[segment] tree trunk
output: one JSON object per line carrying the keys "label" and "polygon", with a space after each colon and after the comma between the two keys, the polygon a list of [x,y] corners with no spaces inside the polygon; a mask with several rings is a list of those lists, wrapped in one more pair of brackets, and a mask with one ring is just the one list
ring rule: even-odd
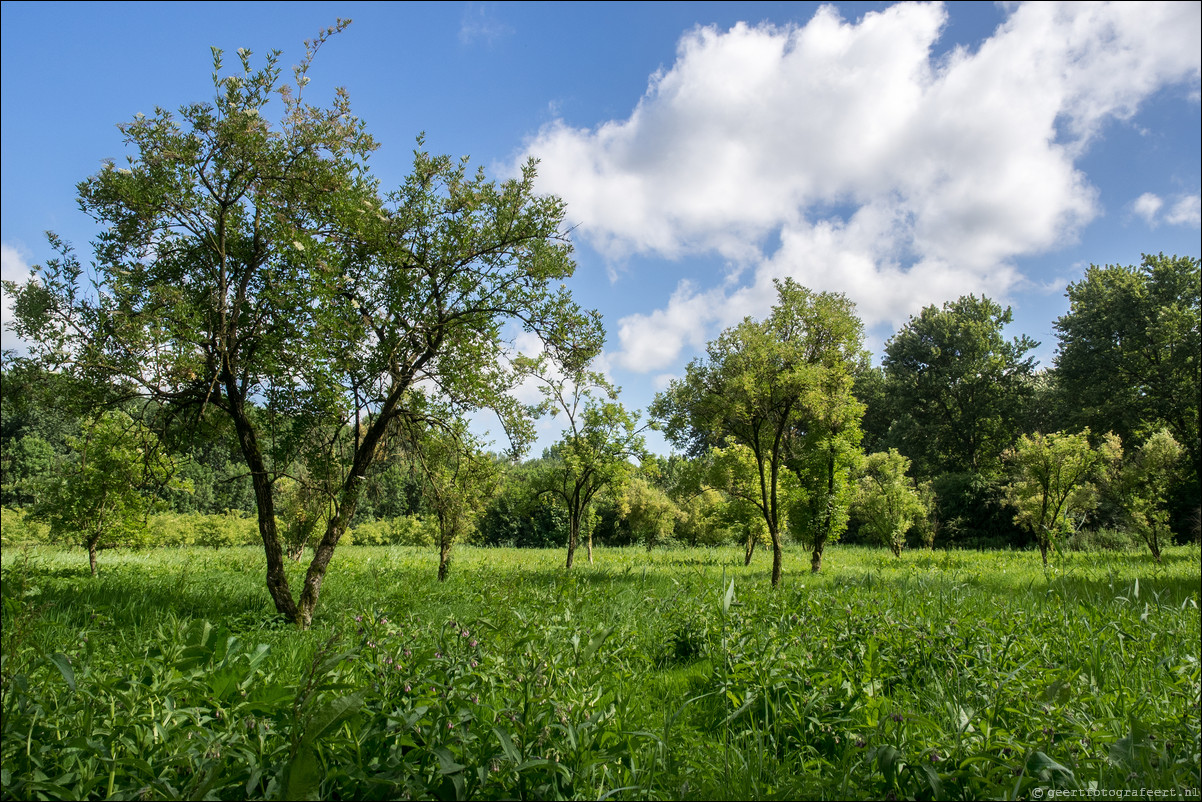
{"label": "tree trunk", "polygon": [[819,573],[821,568],[822,556],[822,550],[821,546],[815,546],[815,547],[812,553],[811,566],[811,573]]}
{"label": "tree trunk", "polygon": [[569,525],[569,536],[566,565],[566,569],[572,569],[574,554],[576,548],[579,528],[579,522],[575,516],[570,516]]}
{"label": "tree trunk", "polygon": [[773,550],[772,586],[777,587],[781,583],[783,555],[780,539],[779,532],[773,531],[771,535]]}
{"label": "tree trunk", "polygon": [[[273,487],[252,425],[240,403],[235,402],[230,412],[245,461],[251,473],[252,485],[255,497],[259,529],[265,552],[267,588],[278,613],[295,622],[300,623],[298,611],[290,589],[284,567],[284,551],[278,535],[274,511]],[[232,381],[227,384],[232,387]]]}
{"label": "tree trunk", "polygon": [[586,541],[588,561],[590,564],[594,564],[593,549],[593,542],[592,531],[590,528]]}
{"label": "tree trunk", "polygon": [[88,547],[90,570],[93,577],[97,576],[97,542],[94,538],[88,541]]}
{"label": "tree trunk", "polygon": [[440,549],[440,560],[438,572],[438,580],[444,583],[449,572],[450,542],[442,542]]}
{"label": "tree trunk", "polygon": [[755,535],[753,528],[748,525],[747,532],[748,530],[747,542],[745,549],[745,560],[744,565],[748,566],[750,563],[758,540]]}
{"label": "tree trunk", "polygon": [[1042,560],[1043,566],[1046,568],[1048,564],[1048,559],[1047,555],[1048,549],[1048,545],[1046,541],[1041,540],[1039,544]]}

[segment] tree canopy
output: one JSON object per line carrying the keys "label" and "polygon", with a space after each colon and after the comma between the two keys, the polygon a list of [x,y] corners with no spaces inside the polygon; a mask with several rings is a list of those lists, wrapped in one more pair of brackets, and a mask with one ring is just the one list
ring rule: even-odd
{"label": "tree canopy", "polygon": [[1066,416],[1075,426],[1087,425],[1099,431],[1113,431],[1128,443],[1141,441],[1165,426],[1187,453],[1196,487],[1202,471],[1202,452],[1199,445],[1199,399],[1202,394],[1202,261],[1191,257],[1146,255],[1139,266],[1091,266],[1080,281],[1068,285],[1069,312],[1054,323],[1061,341],[1056,355],[1056,370]]}
{"label": "tree canopy", "polygon": [[[787,509],[781,496],[782,473],[792,467],[816,512],[823,498],[835,499],[837,479],[846,468],[839,457],[845,437],[853,436],[858,446],[859,419],[863,409],[851,394],[853,369],[863,361],[862,327],[849,300],[841,294],[812,292],[789,279],[777,283],[778,303],[762,323],[747,319],[708,344],[706,357],[689,363],[685,377],[675,381],[655,401],[652,414],[664,422],[666,434],[677,446],[698,448],[727,442],[749,448],[756,466],[756,505],[765,520],[773,547],[772,584],[780,584],[782,565],[782,526]],[[819,555],[829,533],[836,529],[837,510],[823,507],[806,526],[814,532],[815,554]]]}
{"label": "tree canopy", "polygon": [[1031,391],[1029,377],[1034,370],[1035,358],[1026,354],[1039,344],[1024,335],[1006,341],[1002,332],[1013,314],[988,298],[969,295],[939,307],[927,306],[886,343],[883,364],[894,420],[887,441],[914,462],[915,472],[925,477],[941,472],[989,473],[999,470],[1002,452],[1014,443],[1023,413],[1023,400]]}

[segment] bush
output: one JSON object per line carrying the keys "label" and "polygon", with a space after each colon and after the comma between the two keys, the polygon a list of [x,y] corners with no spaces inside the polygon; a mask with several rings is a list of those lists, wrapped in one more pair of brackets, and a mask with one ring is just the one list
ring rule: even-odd
{"label": "bush", "polygon": [[50,543],[48,524],[30,520],[26,510],[17,508],[4,507],[0,515],[0,542],[4,547],[43,544]]}
{"label": "bush", "polygon": [[1093,552],[1098,551],[1126,551],[1138,548],[1142,543],[1126,531],[1109,527],[1103,527],[1095,530],[1079,530],[1075,532],[1066,540],[1065,544],[1068,549],[1075,551]]}
{"label": "bush", "polygon": [[361,524],[346,532],[340,542],[344,544],[383,546],[387,545],[410,546],[430,546],[437,541],[437,525],[434,519],[414,515],[374,521]]}

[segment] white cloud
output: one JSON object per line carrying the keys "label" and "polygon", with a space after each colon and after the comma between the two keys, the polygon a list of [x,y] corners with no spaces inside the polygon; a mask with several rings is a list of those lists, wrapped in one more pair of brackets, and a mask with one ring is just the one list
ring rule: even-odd
{"label": "white cloud", "polygon": [[1166,221],[1172,224],[1189,226],[1195,228],[1202,228],[1202,196],[1195,194],[1181,197],[1174,205],[1165,217]]}
{"label": "white cloud", "polygon": [[1149,226],[1156,226],[1156,217],[1163,205],[1163,200],[1155,194],[1150,192],[1145,192],[1136,199],[1132,205],[1132,210],[1135,214],[1144,219]]}
{"label": "white cloud", "polygon": [[[630,116],[581,130],[556,121],[539,132],[523,154],[540,156],[540,189],[563,196],[581,235],[613,261],[635,252],[672,258],[715,251],[737,265],[754,267],[743,286],[705,288],[683,281],[662,309],[621,319],[616,364],[635,370],[659,370],[671,364],[686,346],[697,347],[712,335],[712,327],[766,312],[774,296],[770,279],[788,274],[814,288],[848,292],[868,325],[902,322],[921,306],[970,291],[1001,295],[1024,281],[1012,260],[1061,246],[1098,213],[1097,192],[1074,163],[1108,120],[1129,118],[1147,95],[1170,82],[1198,81],[1201,44],[1199,4],[1098,5],[1041,3],[1020,6],[974,53],[960,48],[941,58],[933,53],[947,16],[942,4],[898,5],[849,23],[826,5],[802,28],[739,24],[727,31],[701,27],[682,36],[674,65],[657,73]],[[779,236],[780,249],[764,254],[760,245]]]}
{"label": "white cloud", "polygon": [[[31,271],[27,255],[20,248],[4,243],[0,243],[0,280],[23,283],[31,277]],[[11,298],[4,292],[0,307],[0,348],[5,350],[12,349],[19,351],[24,351],[23,341],[9,330],[12,319]]]}
{"label": "white cloud", "polygon": [[1134,201],[1131,206],[1133,213],[1145,220],[1149,227],[1155,228],[1162,222],[1196,228],[1202,227],[1202,197],[1197,194],[1189,195],[1178,195],[1172,205],[1165,211],[1165,200],[1151,192],[1145,192]]}

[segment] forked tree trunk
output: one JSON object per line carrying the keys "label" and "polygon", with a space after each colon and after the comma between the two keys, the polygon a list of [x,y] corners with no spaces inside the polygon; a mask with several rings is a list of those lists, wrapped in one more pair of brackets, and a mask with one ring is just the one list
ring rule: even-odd
{"label": "forked tree trunk", "polygon": [[748,533],[747,542],[745,548],[745,560],[744,565],[747,566],[750,564],[758,539],[755,535],[753,528],[748,525]]}

